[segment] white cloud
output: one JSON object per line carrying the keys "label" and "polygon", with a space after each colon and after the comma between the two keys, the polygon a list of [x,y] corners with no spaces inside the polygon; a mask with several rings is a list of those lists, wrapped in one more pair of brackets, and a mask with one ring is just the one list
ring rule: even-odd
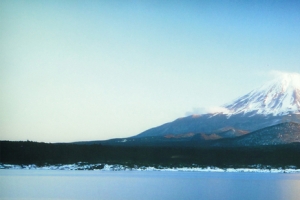
{"label": "white cloud", "polygon": [[194,115],[198,115],[210,113],[218,113],[222,112],[223,113],[227,113],[230,111],[227,108],[219,106],[211,106],[209,107],[205,107],[193,108],[192,111],[188,111],[184,114],[187,116]]}
{"label": "white cloud", "polygon": [[209,107],[208,109],[208,113],[220,113],[218,112],[226,113],[230,111],[227,109],[228,108],[217,106],[213,106],[215,107]]}

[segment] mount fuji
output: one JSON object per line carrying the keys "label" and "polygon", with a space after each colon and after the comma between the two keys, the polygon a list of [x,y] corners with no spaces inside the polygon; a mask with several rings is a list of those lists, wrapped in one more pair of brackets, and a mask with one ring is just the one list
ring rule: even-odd
{"label": "mount fuji", "polygon": [[158,137],[171,138],[189,138],[187,137],[200,138],[203,140],[213,140],[223,138],[232,138],[243,135],[264,128],[276,125],[281,123],[288,122],[300,123],[300,74],[296,73],[285,73],[268,83],[229,103],[222,106],[225,108],[223,112],[210,113],[199,115],[193,115],[186,117],[177,119],[174,121],[147,130],[130,138],[132,139]]}
{"label": "mount fuji", "polygon": [[300,141],[300,74],[296,73],[281,73],[280,76],[256,89],[227,104],[223,105],[222,112],[209,113],[198,115],[192,115],[175,120],[147,130],[137,135],[126,138],[113,139],[104,141],[94,141],[90,143],[98,143],[114,145],[149,145],[153,146],[162,145],[185,145],[189,146],[194,145],[199,146],[247,146],[264,145],[287,144]]}

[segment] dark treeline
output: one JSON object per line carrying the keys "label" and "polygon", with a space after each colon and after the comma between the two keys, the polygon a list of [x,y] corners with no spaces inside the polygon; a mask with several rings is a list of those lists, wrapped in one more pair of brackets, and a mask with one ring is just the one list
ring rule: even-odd
{"label": "dark treeline", "polygon": [[162,146],[158,147],[152,146],[108,146],[99,144],[87,145],[82,145],[67,143],[58,144],[31,142],[30,141],[22,142],[0,141],[0,162],[10,164],[34,164],[38,165],[53,164],[65,164],[79,162],[117,164],[121,164],[129,166],[137,165],[138,166],[163,166],[167,167],[190,166],[194,164],[201,166],[234,167],[242,167],[256,164],[269,165],[273,167],[283,167],[293,165],[300,168],[300,145],[298,144],[272,146],[228,148],[180,147]]}

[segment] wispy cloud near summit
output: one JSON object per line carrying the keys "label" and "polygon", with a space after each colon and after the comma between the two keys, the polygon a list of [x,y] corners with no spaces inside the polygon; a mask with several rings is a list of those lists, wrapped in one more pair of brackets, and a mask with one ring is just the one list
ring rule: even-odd
{"label": "wispy cloud near summit", "polygon": [[193,108],[192,111],[188,111],[184,114],[187,116],[193,115],[197,115],[211,113],[227,113],[228,111],[228,109],[224,107],[218,106],[211,106],[209,107],[205,107]]}

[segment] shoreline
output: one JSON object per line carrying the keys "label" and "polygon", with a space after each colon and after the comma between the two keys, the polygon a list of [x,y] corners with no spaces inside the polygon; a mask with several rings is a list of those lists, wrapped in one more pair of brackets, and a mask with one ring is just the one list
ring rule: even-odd
{"label": "shoreline", "polygon": [[228,172],[237,173],[237,172],[260,173],[300,173],[300,169],[298,169],[293,166],[288,166],[288,168],[273,168],[269,166],[256,165],[252,165],[244,168],[236,168],[232,167],[226,168],[221,168],[212,166],[202,167],[195,166],[189,167],[176,167],[172,168],[160,166],[156,167],[148,166],[137,166],[129,167],[124,165],[114,164],[104,164],[100,163],[96,164],[90,164],[84,163],[78,162],[80,163],[68,164],[62,164],[50,165],[38,166],[34,164],[23,165],[7,164],[0,164],[0,169],[12,169],[35,170],[70,170],[74,171],[78,170],[93,171],[155,171],[186,172]]}

